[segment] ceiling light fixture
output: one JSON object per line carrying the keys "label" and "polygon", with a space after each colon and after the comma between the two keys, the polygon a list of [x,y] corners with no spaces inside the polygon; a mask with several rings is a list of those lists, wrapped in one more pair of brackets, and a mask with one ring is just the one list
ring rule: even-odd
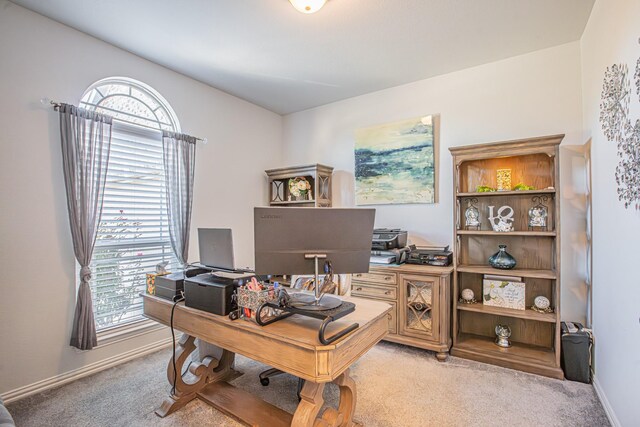
{"label": "ceiling light fixture", "polygon": [[327,0],[289,0],[292,5],[299,11],[303,13],[308,14],[315,13],[323,7]]}

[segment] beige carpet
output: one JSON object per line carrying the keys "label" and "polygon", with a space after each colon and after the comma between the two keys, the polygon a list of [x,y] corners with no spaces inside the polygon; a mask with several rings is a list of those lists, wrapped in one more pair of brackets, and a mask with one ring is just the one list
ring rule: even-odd
{"label": "beige carpet", "polygon": [[[606,415],[591,386],[575,382],[555,380],[451,357],[444,363],[437,362],[431,352],[388,343],[380,343],[353,366],[352,374],[358,386],[358,401],[356,419],[368,426],[609,426]],[[8,406],[19,427],[56,426],[236,426],[240,425],[200,401],[193,401],[181,410],[163,419],[158,418],[153,412],[169,389],[165,374],[166,364],[170,357],[170,350],[164,350],[59,388],[15,402]],[[233,382],[236,386],[254,392],[273,404],[292,412],[297,404],[295,392],[296,380],[288,375],[273,378],[269,387],[262,387],[256,377],[264,366],[243,357],[237,357],[237,369],[245,373]],[[325,398],[329,404],[337,405],[337,388],[331,385],[325,389]]]}

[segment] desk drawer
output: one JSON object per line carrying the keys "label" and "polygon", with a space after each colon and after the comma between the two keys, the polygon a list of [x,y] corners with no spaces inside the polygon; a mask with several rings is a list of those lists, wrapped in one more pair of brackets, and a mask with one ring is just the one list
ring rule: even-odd
{"label": "desk drawer", "polygon": [[378,284],[382,285],[385,284],[396,284],[396,273],[357,273],[353,275],[353,280],[356,281],[366,282]]}
{"label": "desk drawer", "polygon": [[352,295],[357,296],[377,298],[381,299],[396,300],[397,294],[397,289],[390,287],[383,287],[375,286],[363,283],[353,282],[351,286],[351,291]]}

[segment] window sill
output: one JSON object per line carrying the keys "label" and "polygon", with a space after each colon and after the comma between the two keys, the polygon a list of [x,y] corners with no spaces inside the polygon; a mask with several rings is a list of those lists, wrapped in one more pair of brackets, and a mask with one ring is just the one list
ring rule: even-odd
{"label": "window sill", "polygon": [[110,345],[154,332],[167,329],[167,327],[152,320],[146,319],[141,320],[125,325],[108,328],[97,333],[98,346],[96,348]]}

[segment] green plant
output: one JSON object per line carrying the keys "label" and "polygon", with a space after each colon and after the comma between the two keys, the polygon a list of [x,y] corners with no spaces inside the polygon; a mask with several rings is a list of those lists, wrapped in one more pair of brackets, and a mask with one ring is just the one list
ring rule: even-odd
{"label": "green plant", "polygon": [[517,185],[513,187],[513,190],[516,191],[524,191],[535,190],[535,188],[534,186],[530,186],[523,183],[518,183]]}
{"label": "green plant", "polygon": [[495,188],[487,186],[482,185],[478,185],[476,189],[476,192],[481,192],[479,193],[486,192],[495,192],[496,190]]}

